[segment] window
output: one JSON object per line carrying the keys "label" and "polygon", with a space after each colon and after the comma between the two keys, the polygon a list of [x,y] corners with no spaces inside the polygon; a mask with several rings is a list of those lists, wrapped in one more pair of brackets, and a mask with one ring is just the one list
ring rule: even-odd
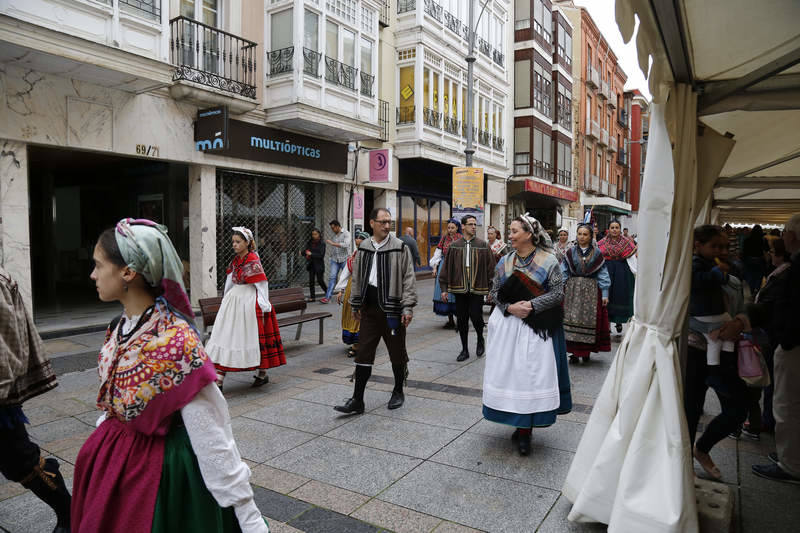
{"label": "window", "polygon": [[347,29],[342,29],[342,61],[345,65],[352,66],[356,66],[355,37],[355,33]]}
{"label": "window", "polygon": [[372,55],[373,45],[372,41],[362,38],[361,41],[361,72],[368,74],[372,74]]}
{"label": "window", "polygon": [[399,67],[399,95],[400,109],[409,108],[413,110],[414,104],[415,81],[414,66],[410,66]]}
{"label": "window", "polygon": [[524,128],[515,128],[514,133],[514,145],[515,149],[514,164],[514,174],[521,176],[531,175],[530,170],[530,128],[526,127]]}
{"label": "window", "polygon": [[356,17],[356,0],[326,0],[326,6],[329,12],[330,13],[355,25]]}
{"label": "window", "polygon": [[328,20],[326,23],[326,49],[325,53],[327,57],[334,59],[338,59],[339,56],[338,51],[338,25]]}
{"label": "window", "polygon": [[542,178],[544,175],[543,163],[544,141],[544,136],[543,132],[537,129],[534,129],[533,151],[534,167],[534,176]]}
{"label": "window", "polygon": [[430,107],[431,103],[430,96],[430,75],[431,77],[430,69],[424,67],[423,74],[423,107],[426,108]]}
{"label": "window", "polygon": [[292,38],[293,34],[292,29],[292,21],[293,9],[288,9],[271,15],[271,51],[277,51],[292,46]]}
{"label": "window", "polygon": [[540,64],[534,62],[534,108],[548,117],[552,117],[552,82],[550,78],[551,73],[547,72]]}
{"label": "window", "polygon": [[375,11],[367,7],[362,5],[361,10],[361,27],[362,31],[366,33],[372,34],[374,33],[376,13]]}
{"label": "window", "polygon": [[531,72],[531,60],[515,61],[515,87],[514,94],[515,108],[525,108],[531,106],[530,86],[531,82],[530,72]]}
{"label": "window", "polygon": [[120,0],[119,3],[120,10],[125,12],[155,20],[160,22],[160,8],[161,0]]}
{"label": "window", "polygon": [[514,14],[515,20],[515,30],[527,29],[530,28],[530,0],[515,0]]}
{"label": "window", "polygon": [[557,120],[558,124],[567,129],[571,129],[572,118],[571,115],[572,110],[571,93],[564,85],[558,83],[557,108]]}
{"label": "window", "polygon": [[316,52],[318,49],[319,16],[315,13],[305,9],[304,30],[304,47]]}

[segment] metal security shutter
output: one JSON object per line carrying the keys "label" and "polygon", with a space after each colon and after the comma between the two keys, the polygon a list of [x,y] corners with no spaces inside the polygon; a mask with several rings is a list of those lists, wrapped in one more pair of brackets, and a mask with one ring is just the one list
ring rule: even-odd
{"label": "metal security shutter", "polygon": [[[330,238],[331,234],[327,224],[336,217],[337,209],[336,185],[220,170],[217,175],[217,257],[218,289],[223,289],[226,276],[226,270],[234,255],[231,245],[231,227],[244,225],[253,231],[258,253],[272,288],[307,286],[308,278],[305,259],[300,255],[310,237],[313,227],[322,230],[323,239]],[[326,257],[326,280],[328,264]]]}

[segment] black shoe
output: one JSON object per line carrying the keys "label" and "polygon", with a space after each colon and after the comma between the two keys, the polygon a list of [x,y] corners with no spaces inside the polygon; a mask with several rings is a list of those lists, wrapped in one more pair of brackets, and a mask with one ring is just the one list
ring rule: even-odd
{"label": "black shoe", "polygon": [[456,329],[456,325],[454,322],[448,321],[443,327],[443,329]]}
{"label": "black shoe", "polygon": [[769,460],[773,462],[774,464],[778,464],[779,460],[778,457],[777,452],[770,452],[768,455]]}
{"label": "black shoe", "polygon": [[265,374],[263,377],[255,376],[253,384],[250,386],[253,388],[261,387],[269,382],[269,377]]}
{"label": "black shoe", "polygon": [[777,464],[770,464],[766,465],[753,465],[752,470],[754,474],[760,477],[776,481],[793,484],[800,484],[800,478],[795,477],[786,472]]}
{"label": "black shoe", "polygon": [[520,455],[525,456],[529,455],[531,448],[531,432],[527,432],[518,434],[518,448]]}
{"label": "black shoe", "polygon": [[572,364],[576,364],[578,363],[578,359],[576,356],[572,355],[570,356],[569,357],[569,363]]}
{"label": "black shoe", "polygon": [[456,360],[459,362],[461,362],[466,360],[470,357],[469,353],[467,349],[462,349]]}
{"label": "black shoe", "polygon": [[617,333],[621,333],[623,328],[622,324],[617,323],[616,326],[616,331]]}
{"label": "black shoe", "polygon": [[512,441],[517,441],[519,438],[519,428],[518,428],[512,433],[511,438]]}
{"label": "black shoe", "polygon": [[57,522],[54,532],[63,533],[70,533],[70,517],[71,497],[65,485],[64,479],[59,470],[59,462],[54,458],[48,458],[37,465],[32,473],[34,477],[28,481],[22,483],[24,487],[30,490],[40,499],[54,510],[57,518]]}
{"label": "black shoe", "polygon": [[390,399],[388,403],[388,409],[392,410],[401,407],[404,403],[404,392],[393,391]]}
{"label": "black shoe", "polygon": [[365,406],[363,401],[358,401],[353,398],[349,398],[343,405],[333,407],[336,411],[347,414],[363,414],[365,410]]}
{"label": "black shoe", "polygon": [[481,339],[477,344],[476,351],[476,355],[478,358],[482,357],[485,353],[485,347],[484,343]]}

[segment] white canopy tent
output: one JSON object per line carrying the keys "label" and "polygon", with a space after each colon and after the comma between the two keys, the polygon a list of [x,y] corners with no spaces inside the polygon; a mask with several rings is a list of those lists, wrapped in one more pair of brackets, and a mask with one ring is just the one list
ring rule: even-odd
{"label": "white canopy tent", "polygon": [[692,228],[700,220],[781,223],[800,210],[800,29],[800,3],[795,0],[616,0],[616,19],[625,40],[631,40],[637,16],[640,22],[636,43],[643,72],[653,59],[648,78],[653,101],[648,152],[642,193],[639,268],[635,298],[635,313],[598,398],[566,480],[563,493],[574,503],[569,519],[607,523],[610,531],[673,532],[698,531],[691,456],[682,405],[682,387],[677,343],[687,312],[690,282]]}

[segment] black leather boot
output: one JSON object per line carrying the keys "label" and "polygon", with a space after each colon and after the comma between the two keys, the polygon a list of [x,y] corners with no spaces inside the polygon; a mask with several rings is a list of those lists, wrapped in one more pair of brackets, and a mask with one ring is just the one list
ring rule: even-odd
{"label": "black leather boot", "polygon": [[407,375],[407,364],[402,364],[392,365],[395,382],[395,386],[387,406],[391,410],[401,407],[404,403],[404,397],[403,388]]}
{"label": "black leather boot", "polygon": [[467,360],[470,356],[467,348],[462,348],[462,350],[459,355],[458,354],[456,361],[461,362]]}
{"label": "black leather boot", "polygon": [[521,430],[518,434],[518,448],[520,455],[525,456],[529,455],[531,448],[531,430]]}
{"label": "black leather boot", "polygon": [[365,410],[365,405],[363,399],[364,393],[368,379],[371,375],[372,369],[372,365],[357,365],[354,374],[355,384],[353,397],[347,400],[343,405],[333,407],[336,411],[347,414],[362,414]]}
{"label": "black leather boot", "polygon": [[20,483],[31,491],[54,510],[57,518],[57,523],[53,533],[70,533],[70,515],[71,497],[66,487],[63,477],[59,471],[59,462],[54,458],[42,459],[40,462],[28,476]]}
{"label": "black leather boot", "polygon": [[476,355],[478,358],[482,357],[485,353],[485,342],[482,334],[479,333],[478,336],[477,340]]}

